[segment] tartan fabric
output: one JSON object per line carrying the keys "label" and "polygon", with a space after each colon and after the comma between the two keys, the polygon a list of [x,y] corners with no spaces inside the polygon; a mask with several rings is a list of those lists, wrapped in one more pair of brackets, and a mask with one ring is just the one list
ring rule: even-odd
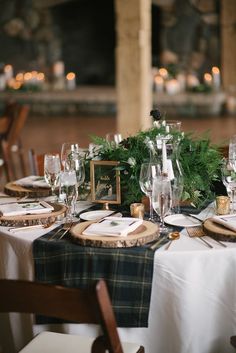
{"label": "tartan fabric", "polygon": [[38,281],[73,287],[85,288],[91,285],[100,278],[106,279],[107,284],[118,326],[121,327],[147,327],[152,284],[154,251],[144,247],[120,248],[111,249],[104,248],[86,247],[73,243],[67,239],[48,241],[48,239],[52,234],[49,233],[37,239],[33,243],[33,254],[35,269],[35,279]]}

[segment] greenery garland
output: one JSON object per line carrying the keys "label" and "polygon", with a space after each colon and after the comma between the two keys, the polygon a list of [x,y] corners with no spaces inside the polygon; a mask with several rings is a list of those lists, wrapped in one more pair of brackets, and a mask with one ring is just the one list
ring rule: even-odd
{"label": "greenery garland", "polygon": [[[212,200],[215,196],[212,187],[214,182],[221,179],[220,173],[220,169],[222,157],[218,146],[211,144],[207,133],[197,139],[193,138],[193,133],[184,134],[178,131],[170,132],[174,141],[178,140],[179,144],[179,160],[182,167],[184,182],[184,187],[182,200],[187,202],[198,208],[202,206],[207,201]],[[91,159],[120,161],[118,169],[120,170],[121,190],[122,206],[127,207],[134,202],[139,202],[144,196],[139,185],[139,177],[141,164],[145,161],[149,161],[150,155],[150,150],[147,144],[147,140],[155,141],[157,134],[167,134],[165,126],[158,126],[145,131],[141,131],[134,136],[130,136],[117,145],[112,142],[108,142],[103,138],[96,136],[91,136],[95,146],[92,152],[86,154],[85,158],[86,172],[86,180],[89,184],[90,175],[89,170],[89,163]]]}

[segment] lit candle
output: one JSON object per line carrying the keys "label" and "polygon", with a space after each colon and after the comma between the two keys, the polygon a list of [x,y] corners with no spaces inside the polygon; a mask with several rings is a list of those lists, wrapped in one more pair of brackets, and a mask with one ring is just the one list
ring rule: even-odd
{"label": "lit candle", "polygon": [[159,74],[164,80],[168,78],[168,73],[167,69],[164,68],[160,68],[159,70]]}
{"label": "lit candle", "polygon": [[157,74],[154,78],[155,86],[155,91],[158,92],[163,92],[164,90],[164,80],[162,76],[158,75]]}
{"label": "lit candle", "polygon": [[180,90],[180,86],[178,81],[176,79],[173,79],[166,81],[165,85],[167,93],[171,95],[177,94]]}
{"label": "lit candle", "polygon": [[5,65],[4,70],[6,81],[7,81],[13,78],[13,69],[12,65]]}
{"label": "lit candle", "polygon": [[54,63],[53,67],[53,71],[54,77],[59,78],[64,76],[64,62],[60,61],[58,61]]}
{"label": "lit candle", "polygon": [[219,90],[220,89],[221,81],[220,75],[220,71],[218,67],[214,66],[213,68],[212,66],[212,76],[213,86],[215,90]]}
{"label": "lit candle", "polygon": [[186,87],[186,78],[185,74],[181,73],[180,72],[177,76],[177,80],[179,84],[179,87],[181,92],[185,91]]}
{"label": "lit candle", "polygon": [[162,140],[162,172],[163,174],[167,174],[168,171],[167,166],[167,157],[166,142],[165,140]]}
{"label": "lit candle", "polygon": [[212,75],[208,73],[205,73],[204,76],[204,83],[208,86],[212,86]]}
{"label": "lit candle", "polygon": [[71,72],[67,74],[66,77],[66,81],[67,89],[70,90],[74,90],[76,87],[76,77],[75,73]]}
{"label": "lit candle", "polygon": [[198,86],[199,84],[199,79],[195,76],[197,75],[192,74],[188,74],[186,79],[187,87],[189,88],[193,88]]}

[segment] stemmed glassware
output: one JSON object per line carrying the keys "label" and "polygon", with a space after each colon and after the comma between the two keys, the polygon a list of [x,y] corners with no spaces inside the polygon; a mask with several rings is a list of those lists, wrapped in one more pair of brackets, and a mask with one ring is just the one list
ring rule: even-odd
{"label": "stemmed glassware", "polygon": [[168,232],[168,227],[165,226],[164,222],[164,218],[170,210],[171,206],[172,198],[171,183],[169,179],[163,176],[157,176],[154,180],[153,184],[152,199],[153,208],[154,210],[160,218],[160,234],[162,234]]}
{"label": "stemmed glassware", "polygon": [[143,163],[141,166],[139,180],[139,184],[142,191],[149,199],[150,209],[149,216],[149,220],[154,222],[153,211],[152,200],[153,182],[155,178],[159,175],[160,169],[160,168],[158,164],[147,163]]}
{"label": "stemmed glassware", "polygon": [[66,142],[62,144],[61,151],[61,160],[64,170],[70,170],[71,168],[70,164],[71,162],[74,158],[74,154],[79,154],[79,145],[76,143]]}
{"label": "stemmed glassware", "polygon": [[106,141],[111,143],[113,145],[118,145],[122,140],[123,139],[121,134],[119,133],[107,133],[105,137]]}
{"label": "stemmed glassware", "polygon": [[44,177],[47,183],[51,188],[52,194],[52,196],[56,197],[55,190],[58,185],[59,187],[59,183],[61,168],[61,166],[59,154],[45,154],[44,159]]}
{"label": "stemmed glassware", "polygon": [[65,222],[70,222],[74,220],[73,217],[73,212],[77,198],[78,194],[77,185],[76,173],[74,169],[69,171],[65,171],[61,172],[60,181],[60,196],[63,200],[65,204],[67,207],[67,212]]}
{"label": "stemmed glassware", "polygon": [[236,135],[234,135],[230,138],[229,145],[229,153],[228,155],[230,160],[236,160]]}
{"label": "stemmed glassware", "polygon": [[236,159],[232,159],[224,158],[222,162],[222,170],[221,168],[222,174],[222,179],[223,183],[226,187],[228,193],[229,193],[231,201],[232,206],[231,207],[231,212],[234,213],[235,209],[234,203],[235,201],[236,180]]}

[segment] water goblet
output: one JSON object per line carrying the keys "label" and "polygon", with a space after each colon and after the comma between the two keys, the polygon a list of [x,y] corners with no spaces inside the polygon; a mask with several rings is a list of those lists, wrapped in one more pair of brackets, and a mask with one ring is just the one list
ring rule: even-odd
{"label": "water goblet", "polygon": [[55,192],[56,187],[59,185],[59,180],[61,168],[61,166],[59,154],[45,154],[44,159],[44,177],[48,185],[51,187],[52,195],[55,198],[57,198]]}
{"label": "water goblet", "polygon": [[111,133],[107,133],[105,137],[106,141],[112,144],[113,145],[118,145],[122,140],[123,139],[121,134],[119,133],[114,133],[116,134]]}
{"label": "water goblet", "polygon": [[65,143],[63,143],[61,149],[61,160],[64,170],[68,170],[71,169],[70,163],[73,161],[74,157],[75,154],[79,154],[79,146],[77,143],[67,142]]}
{"label": "water goblet", "polygon": [[153,211],[152,200],[153,180],[159,175],[160,171],[159,165],[157,164],[147,163],[143,163],[141,166],[139,178],[139,184],[142,191],[149,199],[150,210],[149,213],[149,220],[153,222],[154,222]]}
{"label": "water goblet", "polygon": [[163,176],[158,176],[153,180],[152,202],[154,211],[155,211],[160,218],[160,233],[161,235],[167,233],[169,229],[165,226],[164,222],[164,218],[168,213],[170,211],[172,198],[171,183],[169,179]]}
{"label": "water goblet", "polygon": [[60,196],[61,198],[64,202],[67,207],[67,212],[65,222],[70,222],[74,220],[73,215],[73,209],[75,208],[75,204],[77,199],[78,190],[77,192],[77,183],[76,174],[75,170],[71,170],[69,171],[65,171],[61,172],[60,179]]}
{"label": "water goblet", "polygon": [[222,166],[221,170],[222,174],[222,180],[227,190],[228,195],[229,194],[232,206],[231,209],[231,213],[234,213],[235,209],[234,203],[235,201],[236,180],[236,159],[231,160],[233,159],[224,158],[222,162]]}
{"label": "water goblet", "polygon": [[230,160],[236,160],[236,135],[234,135],[230,138],[229,145],[229,149],[228,153],[229,151],[228,155]]}

